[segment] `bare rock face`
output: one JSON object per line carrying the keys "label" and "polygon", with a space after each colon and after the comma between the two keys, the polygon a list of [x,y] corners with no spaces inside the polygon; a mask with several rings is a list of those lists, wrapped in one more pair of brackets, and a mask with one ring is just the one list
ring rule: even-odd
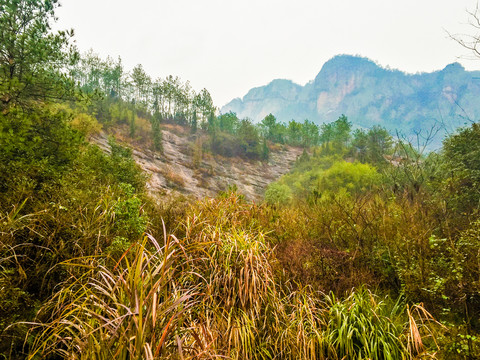
{"label": "bare rock face", "polygon": [[[202,150],[202,137],[176,133],[171,130],[163,129],[163,153],[155,152],[137,145],[133,147],[131,146],[134,159],[149,176],[147,187],[152,195],[157,196],[176,192],[198,198],[213,197],[232,186],[236,187],[239,193],[243,194],[248,200],[260,200],[269,184],[288,172],[292,167],[297,157],[301,155],[303,149],[284,146],[271,150],[268,162],[244,160],[239,158],[226,158],[206,153]],[[105,151],[109,151],[107,134],[102,133],[91,140]]]}

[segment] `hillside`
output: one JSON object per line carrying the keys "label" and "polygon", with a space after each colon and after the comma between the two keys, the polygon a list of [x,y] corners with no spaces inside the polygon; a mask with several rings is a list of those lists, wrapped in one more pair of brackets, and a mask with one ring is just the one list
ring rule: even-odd
{"label": "hillside", "polygon": [[399,130],[402,134],[410,135],[416,132],[429,130],[434,126],[442,128],[434,142],[438,145],[446,133],[450,133],[460,126],[480,118],[480,103],[477,98],[480,93],[480,72],[468,72],[458,63],[450,64],[440,71],[429,73],[408,74],[400,71],[383,68],[369,59],[355,56],[339,55],[325,63],[315,79],[302,86],[287,80],[273,80],[270,84],[250,90],[242,99],[238,98],[233,100],[221,109],[222,113],[235,112],[240,118],[247,117],[257,122],[270,113],[274,114],[279,121],[287,122],[293,119],[300,121],[308,119],[318,124],[334,121],[344,113],[356,127],[369,128],[375,125],[383,126],[393,133]]}
{"label": "hillside", "polygon": [[[298,156],[303,152],[300,148],[285,146],[279,146],[271,149],[268,162],[246,160],[239,158],[227,158],[200,150],[199,146],[206,140],[204,135],[192,135],[187,129],[177,125],[165,124],[163,130],[163,153],[153,151],[139,143],[135,144],[129,140],[122,128],[116,128],[116,137],[132,148],[132,155],[135,160],[148,175],[147,189],[155,196],[173,193],[179,193],[185,195],[190,195],[196,198],[213,197],[232,186],[236,187],[239,193],[245,196],[249,200],[253,201],[261,199],[267,186],[272,182],[289,172]],[[103,132],[91,139],[105,151],[109,152],[108,138],[107,133]]]}
{"label": "hillside", "polygon": [[[480,191],[480,123],[474,123],[445,138],[440,152],[423,153],[407,142],[396,139],[382,126],[356,129],[345,115],[321,127],[309,121],[279,123],[271,113],[258,124],[229,112],[219,115],[208,90],[194,91],[189,82],[173,76],[152,79],[139,64],[130,71],[124,70],[121,58],[103,60],[92,52],[79,55],[70,39],[74,31],[50,32],[59,3],[55,0],[0,0],[0,54],[0,86],[0,360],[66,359],[159,360],[163,359],[298,360],[477,359],[480,352]],[[440,113],[444,103],[473,103],[474,77],[455,64],[430,78],[428,87],[399,72],[382,69],[367,59],[340,57],[326,65],[316,80],[304,88],[282,79],[253,92],[258,100],[273,94],[278,108],[311,94],[315,112],[344,106],[367,106],[366,92],[381,102],[406,96],[405,84],[410,84],[409,97],[423,99],[423,109],[436,102]],[[428,91],[438,85],[443,93],[435,97]],[[460,79],[470,76],[469,85],[462,89]]]}

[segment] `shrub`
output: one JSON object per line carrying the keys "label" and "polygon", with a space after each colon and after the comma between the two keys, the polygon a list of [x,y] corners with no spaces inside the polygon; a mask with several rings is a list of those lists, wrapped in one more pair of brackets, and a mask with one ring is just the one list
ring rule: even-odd
{"label": "shrub", "polygon": [[289,187],[284,184],[274,183],[269,185],[265,193],[264,197],[266,202],[271,205],[286,205],[291,201],[292,197],[292,193]]}
{"label": "shrub", "polygon": [[102,130],[102,126],[94,117],[84,113],[80,113],[75,116],[71,122],[71,126],[78,131],[83,134],[85,138],[89,139],[93,135],[97,134]]}

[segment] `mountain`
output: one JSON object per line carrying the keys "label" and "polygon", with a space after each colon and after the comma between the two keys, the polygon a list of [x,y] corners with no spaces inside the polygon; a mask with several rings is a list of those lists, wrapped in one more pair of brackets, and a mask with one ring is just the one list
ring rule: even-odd
{"label": "mountain", "polygon": [[303,86],[296,84],[289,80],[274,80],[267,85],[250,90],[242,99],[236,98],[222,108],[221,113],[234,112],[241,118],[247,117],[257,122],[270,113],[274,114],[279,121],[287,122],[293,119],[300,121],[308,119],[318,124],[332,122],[344,113],[356,127],[368,128],[374,125],[382,125],[394,134],[398,132],[406,136],[410,136],[421,131],[424,135],[434,127],[439,130],[434,142],[438,147],[444,134],[453,132],[457,127],[480,119],[480,71],[467,72],[459,63],[450,64],[442,70],[429,73],[410,74],[400,71],[382,67],[367,58],[347,55],[339,55],[325,63],[315,79]]}

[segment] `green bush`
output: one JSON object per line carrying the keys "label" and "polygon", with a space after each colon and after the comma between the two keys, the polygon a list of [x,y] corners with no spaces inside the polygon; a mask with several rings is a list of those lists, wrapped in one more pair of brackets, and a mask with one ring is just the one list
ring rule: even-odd
{"label": "green bush", "polygon": [[289,203],[292,199],[292,193],[289,187],[284,184],[274,183],[269,185],[265,193],[264,197],[266,202],[271,205],[285,205]]}

